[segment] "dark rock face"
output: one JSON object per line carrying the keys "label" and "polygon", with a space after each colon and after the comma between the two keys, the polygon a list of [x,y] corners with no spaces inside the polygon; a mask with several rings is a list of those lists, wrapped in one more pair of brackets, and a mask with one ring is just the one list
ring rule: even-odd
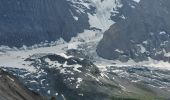
{"label": "dark rock face", "polygon": [[[67,41],[69,41],[71,37],[75,36],[78,32],[82,32],[89,27],[87,14],[85,13],[79,14],[76,10],[71,4],[72,3],[65,0],[35,0],[16,0],[10,1],[2,0],[0,6],[0,36],[0,45],[16,46],[19,47],[23,45],[31,45],[36,44],[42,42],[46,40],[49,41],[53,41],[61,37],[65,39]],[[75,20],[73,16],[77,16],[80,20]]]}
{"label": "dark rock face", "polygon": [[170,5],[169,7],[170,1],[168,0],[163,0],[165,1],[160,0],[154,1],[156,0],[142,0],[138,3],[131,2],[130,0],[122,0],[123,5],[124,5],[120,10],[120,14],[121,14],[126,18],[123,20],[116,19],[117,23],[111,26],[111,28],[107,31],[105,33],[103,38],[99,44],[97,49],[97,53],[102,57],[109,59],[118,59],[122,61],[126,61],[130,58],[131,58],[138,62],[138,61],[147,60],[148,57],[159,60],[168,60],[168,58],[165,53],[170,51],[170,23],[169,19],[170,13]]}
{"label": "dark rock face", "polygon": [[20,83],[18,79],[17,79],[13,76],[8,73],[3,71],[3,70],[0,69],[0,100],[47,100],[36,93],[30,91]]}

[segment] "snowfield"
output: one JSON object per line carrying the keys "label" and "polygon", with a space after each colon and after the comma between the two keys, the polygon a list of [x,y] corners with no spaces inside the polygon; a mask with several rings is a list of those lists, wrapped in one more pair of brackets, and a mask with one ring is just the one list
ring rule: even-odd
{"label": "snowfield", "polygon": [[[31,72],[36,72],[37,69],[33,66],[32,67],[31,62],[24,61],[26,60],[24,59],[31,57],[35,57],[32,55],[38,55],[43,56],[47,54],[56,54],[66,58],[70,58],[72,56],[68,56],[65,54],[67,50],[72,49],[85,49],[83,48],[77,48],[81,45],[88,44],[87,42],[69,42],[71,43],[66,43],[58,44],[51,46],[47,47],[31,48],[33,49],[28,48],[22,49],[14,49],[4,48],[2,49],[1,47],[0,58],[0,66],[3,67],[10,67],[14,68],[25,69]],[[128,62],[124,62],[108,60],[98,57],[95,53],[94,56],[95,65],[96,65],[101,69],[99,70],[105,71],[108,66],[126,67],[131,66],[143,66],[157,68],[162,69],[166,69],[170,70],[170,63],[168,62],[154,60],[150,58],[148,59],[150,60],[146,61],[138,62],[139,63],[132,61],[134,60],[129,60]],[[95,52],[95,46],[89,46],[88,50],[92,48],[92,51],[88,51],[90,55],[91,52]],[[88,42],[91,44],[95,43],[94,44],[100,40],[101,39],[92,40]],[[51,63],[53,63],[48,60],[50,59],[46,59],[47,62]],[[4,49],[5,49],[5,53],[4,50]]]}
{"label": "snowfield", "polygon": [[[96,8],[95,13],[95,14],[88,13],[90,27],[93,28],[101,29],[101,31],[99,30],[89,30],[85,29],[83,33],[79,33],[77,37],[73,37],[70,42],[66,43],[63,39],[59,39],[58,41],[50,43],[44,43],[41,45],[35,45],[31,47],[29,47],[23,46],[23,47],[19,49],[15,48],[10,48],[6,46],[1,46],[0,49],[0,66],[3,67],[11,67],[15,68],[26,69],[30,71],[31,72],[35,72],[36,70],[29,62],[23,61],[27,58],[33,55],[37,54],[41,55],[46,54],[50,54],[50,53],[59,55],[63,56],[67,58],[68,56],[65,54],[67,50],[72,49],[81,49],[79,50],[86,49],[89,53],[89,55],[93,55],[94,57],[95,63],[100,69],[105,70],[105,67],[108,66],[141,66],[154,67],[164,69],[170,69],[170,63],[162,61],[157,61],[150,58],[149,57],[149,61],[145,61],[138,63],[137,63],[132,60],[127,61],[129,62],[123,63],[119,61],[112,61],[103,59],[97,56],[95,49],[96,46],[103,36],[103,32],[107,30],[111,25],[115,23],[114,21],[110,19],[112,13],[116,12],[118,8],[122,7],[121,0],[92,0],[94,1],[88,0],[71,0],[72,6],[74,6],[77,10],[77,12],[81,13],[85,13],[85,9],[81,8],[81,6],[75,6],[77,5],[81,5],[87,9],[90,9],[90,6],[94,6]],[[141,49],[141,52],[145,52],[145,48],[141,45],[139,45]],[[88,48],[85,48],[79,47],[83,45],[87,45]],[[72,14],[75,20],[78,20],[78,17],[74,16],[74,14]],[[141,1],[139,0],[133,0],[133,1],[138,3]],[[165,34],[165,32],[160,32],[160,34]],[[167,52],[165,56],[169,56],[169,52],[168,54]],[[124,51],[116,50],[118,52],[122,52]]]}

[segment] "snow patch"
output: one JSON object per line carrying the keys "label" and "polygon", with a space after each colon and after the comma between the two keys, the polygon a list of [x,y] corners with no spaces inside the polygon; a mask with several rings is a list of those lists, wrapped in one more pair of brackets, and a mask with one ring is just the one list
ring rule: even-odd
{"label": "snow patch", "polygon": [[79,88],[81,81],[82,83],[82,78],[77,78],[77,84],[76,88]]}
{"label": "snow patch", "polygon": [[148,43],[147,39],[146,41],[141,42],[144,44],[148,44]]}
{"label": "snow patch", "polygon": [[63,64],[61,64],[57,61],[52,61],[48,58],[45,59],[45,60],[48,64],[50,69],[51,68],[59,67]]}
{"label": "snow patch", "polygon": [[103,32],[107,30],[111,25],[115,23],[116,22],[112,21],[110,17],[111,17],[111,13],[113,13],[113,9],[115,9],[115,11],[118,7],[122,7],[122,3],[121,5],[120,1],[116,0],[94,0],[92,1],[91,1],[95,8],[96,8],[96,12],[97,13],[93,14],[88,13],[89,19],[89,21],[90,27],[94,27],[102,30]]}
{"label": "snow patch", "polygon": [[114,50],[119,53],[124,53],[124,51],[118,49]]}
{"label": "snow patch", "polygon": [[141,0],[132,0],[135,2],[139,3]]}
{"label": "snow patch", "polygon": [[162,31],[158,34],[163,35],[167,34],[166,33],[165,31]]}
{"label": "snow patch", "polygon": [[136,45],[140,47],[140,51],[141,53],[145,53],[146,51],[145,47],[142,47],[144,46],[140,44]]}

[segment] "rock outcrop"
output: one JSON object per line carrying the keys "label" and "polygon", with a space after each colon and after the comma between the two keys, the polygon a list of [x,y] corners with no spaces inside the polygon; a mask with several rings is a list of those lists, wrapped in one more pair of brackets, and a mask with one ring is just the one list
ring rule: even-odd
{"label": "rock outcrop", "polygon": [[168,57],[169,58],[167,54],[170,50],[170,16],[170,6],[169,8],[170,1],[168,0],[142,0],[138,3],[129,2],[132,0],[122,0],[123,5],[124,5],[120,10],[121,13],[124,19],[125,20],[118,20],[116,24],[112,25],[109,30],[105,32],[103,39],[101,41],[98,46],[97,51],[100,56],[104,58],[115,60],[128,61],[126,60],[132,59],[136,61],[136,62],[146,60],[148,59],[148,57],[158,60],[168,60]]}
{"label": "rock outcrop", "polygon": [[38,94],[29,90],[19,82],[19,80],[15,77],[6,72],[1,69],[0,70],[0,100],[48,100],[42,97]]}
{"label": "rock outcrop", "polygon": [[[68,41],[72,38],[70,37],[76,36],[77,33],[79,33],[83,32],[85,28],[89,28],[88,17],[89,16],[85,13],[80,14],[75,10],[78,10],[74,8],[71,3],[66,0],[36,0],[28,0],[30,1],[22,0],[16,0],[10,1],[2,0],[0,6],[0,15],[1,13],[0,19],[1,23],[0,24],[0,45],[4,45],[21,47],[23,45],[27,45],[27,46],[40,43],[40,42],[49,41],[54,41],[60,38],[62,38],[67,41]],[[74,18],[76,15],[79,19],[79,20]]]}

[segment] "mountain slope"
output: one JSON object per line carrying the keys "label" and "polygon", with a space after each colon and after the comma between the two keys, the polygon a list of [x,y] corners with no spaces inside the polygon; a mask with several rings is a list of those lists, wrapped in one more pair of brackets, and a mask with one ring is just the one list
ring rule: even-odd
{"label": "mountain slope", "polygon": [[76,13],[74,9],[69,4],[66,0],[49,0],[51,1],[43,0],[28,0],[30,1],[22,0],[16,0],[10,1],[2,0],[0,6],[1,6],[0,11],[1,15],[0,20],[1,21],[0,28],[0,37],[2,37],[0,43],[1,45],[16,46],[20,47],[23,45],[31,45],[46,41],[54,41],[59,38],[61,37],[65,39],[66,41],[70,40],[71,37],[76,35],[79,32],[83,32],[84,28],[88,28],[89,24],[87,23],[88,18],[86,14],[81,14],[79,18],[83,20],[77,20],[79,21],[74,20],[72,13],[74,12]]}
{"label": "mountain slope", "polygon": [[170,25],[169,19],[170,13],[169,14],[170,9],[169,5],[170,1],[166,0],[162,1],[163,0],[156,0],[158,1],[152,0],[142,0],[138,3],[133,4],[136,6],[132,6],[133,3],[129,3],[128,4],[129,0],[122,0],[122,4],[125,5],[120,9],[125,19],[119,21],[115,24],[111,26],[111,28],[107,31],[105,33],[103,38],[99,44],[97,50],[98,53],[101,57],[109,59],[117,59],[123,61],[128,61],[126,60],[132,59],[136,61],[137,62],[145,60],[148,60],[148,57],[153,59],[160,60],[168,61],[169,57],[168,51],[169,53],[170,49],[170,27],[169,29]]}
{"label": "mountain slope", "polygon": [[30,91],[24,86],[20,83],[18,79],[17,79],[13,76],[6,72],[4,72],[1,68],[0,71],[0,100],[47,100],[36,93]]}
{"label": "mountain slope", "polygon": [[121,100],[147,100],[145,99],[154,100],[156,99],[161,100],[166,100],[170,98],[169,94],[170,92],[170,81],[169,77],[170,77],[169,71],[163,70],[159,70],[155,68],[149,68],[142,66],[141,67],[135,66],[122,67],[112,66],[107,66],[105,70],[101,70],[92,62],[84,58],[79,58],[72,55],[69,56],[65,55],[49,53],[39,54],[30,55],[27,59],[26,57],[22,63],[26,66],[29,62],[29,66],[32,66],[36,71],[30,71],[22,68],[18,68],[4,67],[5,70],[19,78],[23,83],[26,86],[31,90],[40,93],[41,95],[49,97],[54,96],[58,100]]}
{"label": "mountain slope", "polygon": [[[168,52],[166,52],[168,45],[166,39],[169,39],[168,34],[168,29],[165,24],[169,25],[168,19],[169,1],[153,0],[75,0],[32,0],[26,1],[24,0],[2,1],[0,12],[2,12],[0,27],[2,34],[0,31],[0,45],[4,45],[21,47],[23,45],[28,45],[21,48],[10,48],[6,46],[0,46],[0,67],[7,72],[0,72],[0,97],[12,97],[16,96],[17,100],[23,98],[31,100],[36,98],[41,100],[42,98],[29,91],[30,90],[40,94],[49,98],[54,97],[53,99],[62,100],[170,100],[170,78],[169,63],[166,62],[159,64],[159,68],[153,64],[155,61],[147,63],[139,62],[138,61],[146,60],[150,58],[168,60]],[[130,59],[136,60],[132,65],[120,62],[117,60],[126,61]],[[96,47],[102,36],[104,31],[106,31],[103,38],[97,48],[97,52],[99,56],[96,54]],[[3,87],[7,88],[5,92],[1,92]],[[36,44],[45,40],[45,43]],[[155,56],[154,52],[159,54],[159,56]],[[47,43],[54,40],[58,40],[58,41]],[[15,78],[16,76],[21,82],[21,83]],[[166,13],[168,15],[161,16]],[[161,50],[163,52],[155,52]],[[110,28],[107,32],[106,30],[110,27]],[[34,46],[27,47],[27,46],[32,45]],[[13,86],[15,83],[17,87]],[[29,90],[24,87],[25,85]],[[64,42],[70,40],[70,42]]]}
{"label": "mountain slope", "polygon": [[119,1],[113,0],[108,0],[104,1],[98,0],[94,1],[88,0],[85,1],[81,0],[49,0],[51,1],[43,0],[28,0],[30,1],[22,0],[16,0],[10,1],[2,0],[0,6],[0,14],[3,16],[0,16],[0,22],[1,20],[0,27],[0,45],[6,45],[11,47],[15,46],[17,47],[21,47],[24,45],[30,46],[31,45],[38,44],[41,42],[49,41],[48,42],[59,40],[57,39],[62,38],[66,41],[70,41],[72,37],[76,36],[78,33],[82,33],[86,30],[96,30],[103,31],[108,29],[113,23],[114,22],[110,19],[111,13],[111,12],[119,6]]}

